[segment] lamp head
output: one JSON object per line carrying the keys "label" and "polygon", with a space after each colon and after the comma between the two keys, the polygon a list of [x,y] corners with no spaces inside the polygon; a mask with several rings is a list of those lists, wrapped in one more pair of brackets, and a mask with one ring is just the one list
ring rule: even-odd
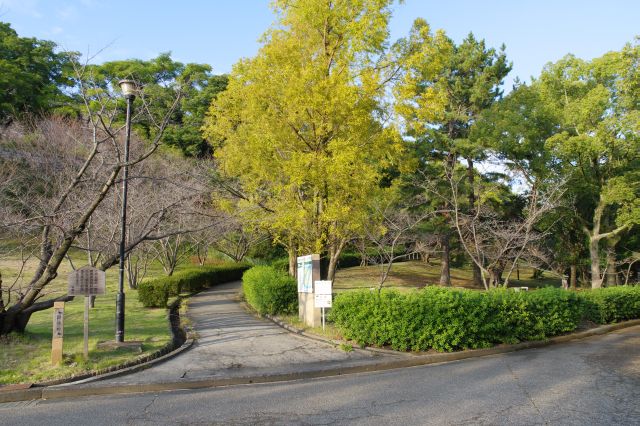
{"label": "lamp head", "polygon": [[135,98],[138,88],[137,84],[132,80],[120,80],[118,83],[126,99],[127,98],[131,98],[131,99]]}

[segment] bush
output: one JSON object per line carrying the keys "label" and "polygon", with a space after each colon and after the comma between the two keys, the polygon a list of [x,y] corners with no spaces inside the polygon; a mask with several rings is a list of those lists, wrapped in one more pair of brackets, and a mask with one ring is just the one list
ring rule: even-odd
{"label": "bush", "polygon": [[184,293],[195,293],[218,284],[233,281],[240,280],[244,271],[251,267],[247,264],[237,264],[233,263],[213,266],[207,266],[189,269],[175,273],[171,276],[157,278],[141,282],[138,288],[138,298],[144,307],[166,307],[169,297],[174,297]]}
{"label": "bush", "polygon": [[460,349],[489,347],[497,343],[513,343],[523,340],[540,339],[574,330],[579,324],[585,309],[583,301],[574,293],[552,288],[530,292],[517,292],[501,290],[487,292],[429,287],[420,291],[403,294],[393,290],[380,292],[358,291],[339,294],[335,299],[329,318],[333,321],[346,338],[355,340],[362,345],[390,346],[397,350],[428,350],[449,351]]}
{"label": "bush", "polygon": [[138,300],[146,307],[166,307],[169,296],[169,287],[167,281],[152,280],[154,281],[142,281],[138,286]]}
{"label": "bush", "polygon": [[586,311],[585,318],[591,321],[602,324],[638,318],[640,318],[640,286],[622,286],[608,288],[596,289],[579,293],[586,302]]}
{"label": "bush", "polygon": [[244,273],[243,278],[243,290],[246,301],[260,314],[287,314],[297,312],[297,285],[294,278],[279,270],[271,266],[255,266]]}
{"label": "bush", "polygon": [[282,258],[272,261],[270,264],[274,269],[281,272],[288,273],[289,265],[289,259],[287,258]]}

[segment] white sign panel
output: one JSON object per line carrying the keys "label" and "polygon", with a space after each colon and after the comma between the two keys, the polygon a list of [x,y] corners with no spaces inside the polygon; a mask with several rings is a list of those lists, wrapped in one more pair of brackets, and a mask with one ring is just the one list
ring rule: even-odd
{"label": "white sign panel", "polygon": [[314,302],[316,308],[328,308],[332,307],[332,281],[326,281],[315,281],[315,287]]}
{"label": "white sign panel", "polygon": [[70,273],[68,280],[68,295],[78,295],[89,296],[106,294],[106,287],[105,272],[90,266],[85,266]]}
{"label": "white sign panel", "polygon": [[314,296],[314,300],[315,308],[331,308],[332,306],[332,298],[331,294],[325,295],[327,294],[315,294]]}
{"label": "white sign panel", "polygon": [[312,258],[311,254],[306,256],[302,256],[297,258],[297,273],[298,293],[313,293]]}
{"label": "white sign panel", "polygon": [[330,295],[332,294],[332,281],[328,280],[324,280],[320,281],[315,281],[315,294],[319,294]]}

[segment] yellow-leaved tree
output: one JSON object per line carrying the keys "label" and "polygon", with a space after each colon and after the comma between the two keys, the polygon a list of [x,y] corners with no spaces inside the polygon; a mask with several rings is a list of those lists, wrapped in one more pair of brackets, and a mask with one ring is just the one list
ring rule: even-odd
{"label": "yellow-leaved tree", "polygon": [[227,89],[212,104],[204,129],[207,138],[219,143],[216,152],[220,174],[237,182],[242,211],[251,212],[251,221],[270,231],[288,249],[292,273],[296,254],[321,252],[328,260],[327,278],[333,278],[338,258],[346,243],[377,221],[371,201],[387,196],[393,188],[390,170],[398,170],[404,153],[403,142],[389,122],[384,103],[387,83],[394,78],[398,65],[386,54],[391,0],[278,0],[273,5],[277,18],[273,26],[263,35],[261,49],[254,58],[241,61],[234,66]]}

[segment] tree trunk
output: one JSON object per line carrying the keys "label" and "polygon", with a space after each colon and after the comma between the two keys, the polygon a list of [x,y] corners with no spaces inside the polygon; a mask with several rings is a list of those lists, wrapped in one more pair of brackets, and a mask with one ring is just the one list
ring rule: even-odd
{"label": "tree trunk", "polygon": [[577,287],[577,265],[575,264],[571,264],[570,267],[570,287],[575,290]]}
{"label": "tree trunk", "polygon": [[472,263],[471,261],[473,276],[472,274],[473,283],[475,287],[483,287],[482,280],[481,272],[480,269],[476,263],[472,261]]}
{"label": "tree trunk", "polygon": [[606,256],[607,263],[606,276],[606,286],[610,287],[619,285],[619,282],[617,270],[615,248],[617,241],[614,241],[614,239],[609,239]]}
{"label": "tree trunk", "polygon": [[287,251],[288,252],[289,262],[288,271],[290,276],[295,277],[297,276],[297,252],[296,248],[291,245],[290,246]]}
{"label": "tree trunk", "polygon": [[327,271],[327,280],[334,280],[339,258],[346,243],[342,241],[336,244],[332,244],[329,251],[329,263]]}
{"label": "tree trunk", "polygon": [[[469,203],[469,214],[474,216],[475,210],[475,201],[476,203],[475,195],[474,180],[475,176],[474,169],[474,163],[471,158],[467,158],[467,176],[469,187],[468,201]],[[474,286],[479,287],[483,287],[482,277],[480,269],[476,263],[471,261],[473,275],[473,282]]]}
{"label": "tree trunk", "polygon": [[599,252],[599,239],[595,238],[590,238],[589,247],[591,266],[591,286],[593,289],[602,287],[602,282],[603,282],[601,274]]}
{"label": "tree trunk", "polygon": [[440,286],[451,286],[450,265],[450,236],[448,232],[442,235],[441,240],[442,251],[441,260],[441,265]]}
{"label": "tree trunk", "polygon": [[62,301],[67,302],[73,300],[74,296],[65,295],[57,298],[35,303],[25,309],[17,304],[12,306],[4,312],[0,312],[0,336],[6,335],[12,332],[24,333],[24,332],[32,314],[39,311],[51,308],[56,301]]}

